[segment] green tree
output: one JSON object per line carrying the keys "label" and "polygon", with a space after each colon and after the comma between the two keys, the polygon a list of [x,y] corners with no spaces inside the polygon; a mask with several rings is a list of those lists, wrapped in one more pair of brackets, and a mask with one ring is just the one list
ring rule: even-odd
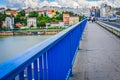
{"label": "green tree", "polygon": [[25,15],[25,10],[21,10],[18,14],[20,14],[23,18]]}
{"label": "green tree", "polygon": [[38,17],[39,16],[38,12],[34,11],[30,12],[28,16],[31,17]]}
{"label": "green tree", "polygon": [[7,9],[6,10],[6,11],[10,11],[12,9],[9,8]]}
{"label": "green tree", "polygon": [[58,20],[63,20],[63,14],[59,14],[56,18]]}
{"label": "green tree", "polygon": [[57,10],[56,13],[58,16],[60,14]]}
{"label": "green tree", "polygon": [[54,17],[50,20],[53,22],[58,22],[58,19],[55,17]]}
{"label": "green tree", "polygon": [[25,16],[25,11],[23,10],[21,10],[16,16],[14,20],[16,24],[17,23],[19,22],[25,25],[27,25],[27,18]]}
{"label": "green tree", "polygon": [[20,18],[20,23],[25,24],[23,25],[27,25],[27,18],[22,18],[21,20]]}
{"label": "green tree", "polygon": [[2,22],[0,20],[0,30],[2,30]]}
{"label": "green tree", "polygon": [[1,23],[3,21],[5,21],[6,15],[7,14],[1,14],[0,12],[0,19]]}
{"label": "green tree", "polygon": [[30,29],[34,27],[33,24],[30,26]]}
{"label": "green tree", "polygon": [[79,21],[80,21],[84,19],[84,16],[79,16]]}

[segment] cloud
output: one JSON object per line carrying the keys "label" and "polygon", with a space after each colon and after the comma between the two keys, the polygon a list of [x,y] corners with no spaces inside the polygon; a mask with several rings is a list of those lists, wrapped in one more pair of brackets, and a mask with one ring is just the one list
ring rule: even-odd
{"label": "cloud", "polygon": [[6,8],[6,6],[5,5],[1,5],[0,3],[0,8],[4,8],[2,7]]}
{"label": "cloud", "polygon": [[16,7],[19,8],[24,6],[23,2],[25,1],[21,0],[5,0],[6,4],[7,7],[12,8]]}
{"label": "cloud", "polygon": [[6,6],[10,8],[17,7],[15,8],[28,7],[34,7],[32,8],[39,6],[40,1],[38,0],[5,0],[7,4]]}
{"label": "cloud", "polygon": [[33,7],[34,8],[35,7],[39,7],[40,3],[40,1],[38,0],[26,0],[24,1],[25,7]]}
{"label": "cloud", "polygon": [[[112,3],[108,0],[101,0],[95,1],[81,0],[56,0],[52,2],[49,2],[46,0],[42,2],[39,1],[41,0],[5,0],[7,4],[6,6],[11,8],[15,7],[18,8],[27,7],[25,8],[30,7],[36,8],[35,7],[50,6],[56,6],[61,7],[59,6],[68,7],[74,7],[72,8],[81,7],[87,7],[96,6],[100,6],[100,4],[104,2],[110,4],[111,6]],[[117,0],[113,1],[115,2],[115,5],[117,1],[119,2],[119,0]],[[118,4],[117,2],[117,5],[120,5],[120,3]]]}

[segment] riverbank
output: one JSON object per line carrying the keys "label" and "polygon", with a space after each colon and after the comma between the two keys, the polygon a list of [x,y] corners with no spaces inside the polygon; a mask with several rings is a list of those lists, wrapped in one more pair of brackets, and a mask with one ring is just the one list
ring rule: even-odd
{"label": "riverbank", "polygon": [[61,31],[63,30],[30,30],[28,31],[6,31],[0,32],[0,36],[8,36],[21,35],[54,35],[60,32]]}

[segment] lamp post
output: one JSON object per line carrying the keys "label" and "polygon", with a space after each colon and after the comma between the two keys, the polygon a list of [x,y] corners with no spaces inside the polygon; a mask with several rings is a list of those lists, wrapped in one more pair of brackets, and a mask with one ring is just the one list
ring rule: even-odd
{"label": "lamp post", "polygon": [[114,15],[114,0],[113,1],[113,17]]}

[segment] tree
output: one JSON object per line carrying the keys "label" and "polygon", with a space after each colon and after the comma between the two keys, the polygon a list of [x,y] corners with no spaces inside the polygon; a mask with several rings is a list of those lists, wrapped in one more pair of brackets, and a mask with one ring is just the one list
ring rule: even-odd
{"label": "tree", "polygon": [[60,14],[57,10],[56,13],[58,16]]}
{"label": "tree", "polygon": [[20,18],[20,23],[25,24],[23,25],[27,25],[27,18],[22,18],[21,20]]}
{"label": "tree", "polygon": [[63,14],[59,14],[56,18],[58,20],[63,20]]}
{"label": "tree", "polygon": [[79,16],[79,21],[80,21],[84,19],[84,16]]}
{"label": "tree", "polygon": [[67,12],[63,12],[63,13],[71,15],[74,15],[74,12],[70,11],[71,12],[65,11]]}
{"label": "tree", "polygon": [[25,10],[21,10],[18,14],[20,14],[23,18],[25,15]]}
{"label": "tree", "polygon": [[2,30],[2,22],[0,20],[0,30]]}
{"label": "tree", "polygon": [[34,27],[33,24],[29,27],[31,28]]}
{"label": "tree", "polygon": [[54,17],[50,20],[53,22],[58,22],[58,19],[55,17]]}
{"label": "tree", "polygon": [[40,23],[40,27],[44,28],[46,25],[45,26],[45,21],[41,20],[43,21],[38,22]]}
{"label": "tree", "polygon": [[6,10],[6,11],[10,11],[12,9],[9,8],[7,9]]}
{"label": "tree", "polygon": [[39,16],[38,12],[34,11],[30,12],[28,16],[31,17],[38,17]]}
{"label": "tree", "polygon": [[25,16],[25,11],[23,10],[21,10],[16,16],[14,20],[16,24],[17,23],[19,22],[25,25],[27,25],[27,18]]}
{"label": "tree", "polygon": [[0,20],[1,22],[5,20],[6,16],[6,14],[1,14],[0,12]]}

